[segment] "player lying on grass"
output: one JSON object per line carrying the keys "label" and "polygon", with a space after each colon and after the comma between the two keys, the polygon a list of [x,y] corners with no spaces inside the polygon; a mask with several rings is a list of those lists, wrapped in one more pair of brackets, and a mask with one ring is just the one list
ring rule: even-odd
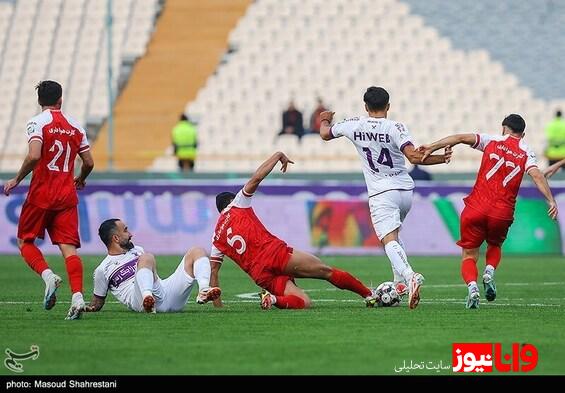
{"label": "player lying on grass", "polygon": [[491,302],[497,297],[494,274],[501,260],[501,248],[513,220],[516,198],[525,172],[529,175],[546,199],[549,207],[548,214],[554,220],[558,213],[557,206],[545,177],[538,168],[535,155],[523,140],[526,125],[524,119],[516,114],[511,114],[502,121],[502,135],[474,134],[460,134],[449,136],[433,143],[419,148],[424,154],[424,159],[438,149],[463,143],[483,152],[481,164],[473,190],[464,200],[465,206],[461,215],[460,226],[461,238],[457,243],[462,249],[462,264],[461,271],[463,279],[468,287],[467,308],[478,308],[480,296],[477,284],[479,248],[483,242],[487,241],[486,264],[483,276],[483,283],[486,299]]}
{"label": "player lying on grass", "polygon": [[132,236],[125,223],[118,219],[108,219],[102,223],[99,229],[99,236],[107,248],[108,254],[94,272],[94,284],[93,297],[91,302],[84,311],[91,312],[100,311],[104,305],[108,290],[122,303],[132,310],[140,312],[177,312],[182,310],[187,302],[196,280],[200,291],[196,299],[197,303],[202,304],[219,297],[221,293],[220,288],[209,286],[211,267],[210,262],[204,250],[198,247],[191,248],[182,259],[175,272],[166,279],[162,279],[158,276],[155,257],[151,254],[144,252],[143,248],[136,246],[131,242]]}
{"label": "player lying on grass", "polygon": [[[310,300],[306,293],[296,285],[294,278],[312,278],[326,280],[338,288],[352,291],[364,298],[368,306],[374,306],[375,300],[372,291],[349,273],[323,264],[316,256],[294,249],[270,233],[264,226],[251,207],[252,198],[260,183],[274,168],[279,161],[282,165],[282,173],[286,172],[288,164],[293,163],[283,152],[277,152],[262,164],[252,177],[238,193],[223,192],[216,196],[216,206],[220,213],[215,230],[211,254],[212,270],[211,285],[219,286],[219,271],[225,255],[236,262],[263,290],[261,294],[261,307],[266,310],[274,306],[278,308],[301,309],[310,307]],[[214,301],[215,306],[221,306],[221,299]]]}

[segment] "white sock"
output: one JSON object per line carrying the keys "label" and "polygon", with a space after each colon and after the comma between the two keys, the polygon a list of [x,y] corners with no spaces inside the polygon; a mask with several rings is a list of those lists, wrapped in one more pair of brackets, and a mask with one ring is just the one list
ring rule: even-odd
{"label": "white sock", "polygon": [[490,265],[487,264],[484,271],[484,274],[488,274],[494,277],[495,270],[494,266]]}
{"label": "white sock", "polygon": [[198,283],[199,289],[201,291],[210,287],[211,265],[209,259],[206,257],[200,257],[194,262],[193,266],[194,276]]}
{"label": "white sock", "polygon": [[385,246],[385,251],[391,263],[393,270],[396,270],[400,276],[402,276],[406,282],[409,282],[414,272],[408,262],[406,254],[403,249],[398,242],[394,241],[389,241]]}
{"label": "white sock", "polygon": [[154,277],[152,269],[147,268],[142,268],[137,270],[136,276],[136,280],[142,294],[143,299],[144,298],[149,295],[152,295],[152,290],[154,281]]}
{"label": "white sock", "polygon": [[391,265],[393,273],[393,282],[395,283],[399,283],[397,282],[403,283],[405,282],[404,279],[401,274],[399,274],[397,270],[396,270],[392,264]]}
{"label": "white sock", "polygon": [[45,269],[41,274],[42,279],[47,283],[48,279],[54,274],[52,270],[48,268],[49,269]]}
{"label": "white sock", "polygon": [[79,302],[84,302],[83,295],[81,292],[74,292],[72,296],[72,304],[75,304]]}

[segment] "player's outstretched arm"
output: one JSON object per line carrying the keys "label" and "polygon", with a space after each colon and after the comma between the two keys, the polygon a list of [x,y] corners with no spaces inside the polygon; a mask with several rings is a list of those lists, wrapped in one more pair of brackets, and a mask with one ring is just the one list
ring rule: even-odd
{"label": "player's outstretched arm", "polygon": [[413,145],[408,145],[403,149],[403,153],[412,164],[417,165],[435,165],[445,163],[449,163],[451,159],[452,154],[452,150],[450,146],[446,146],[444,155],[429,155],[424,158],[424,153],[419,149],[415,149]]}
{"label": "player's outstretched arm", "polygon": [[[211,261],[211,267],[210,286],[213,287],[219,287],[219,271],[221,267],[222,264],[217,262]],[[214,307],[223,307],[221,297],[219,297],[213,301]]]}
{"label": "player's outstretched arm", "polygon": [[96,312],[100,311],[103,307],[105,303],[105,298],[93,294],[92,300],[91,300],[90,304],[85,307],[85,312]]}
{"label": "player's outstretched arm", "polygon": [[474,145],[477,140],[476,134],[457,134],[449,136],[427,145],[421,146],[417,149],[423,153],[422,162],[424,162],[429,155],[438,150],[448,146],[452,147],[458,144],[466,144],[470,146]]}
{"label": "player's outstretched arm", "polygon": [[75,187],[79,190],[84,188],[86,184],[86,179],[93,169],[94,167],[94,161],[90,150],[78,154],[82,161],[81,170],[79,175],[74,179]]}
{"label": "player's outstretched arm", "polygon": [[41,158],[41,154],[42,142],[38,140],[32,140],[29,144],[28,153],[25,158],[16,176],[8,181],[4,184],[4,192],[6,196],[10,195],[11,190],[15,188],[35,167]]}
{"label": "player's outstretched arm", "polygon": [[287,169],[289,163],[293,164],[294,162],[289,159],[284,153],[280,152],[276,152],[259,167],[256,171],[252,177],[246,184],[244,188],[244,191],[249,194],[254,194],[256,190],[261,182],[274,168],[278,162],[281,162],[281,170],[284,174]]}
{"label": "player's outstretched arm", "polygon": [[320,119],[321,123],[320,130],[320,137],[324,140],[329,140],[333,139],[330,129],[331,129],[331,125],[335,112],[327,111],[325,111],[320,113]]}
{"label": "player's outstretched arm", "polygon": [[546,179],[540,170],[536,167],[529,169],[528,173],[540,191],[544,196],[549,207],[548,214],[552,219],[556,219],[558,214],[558,210],[557,205]]}
{"label": "player's outstretched arm", "polygon": [[562,160],[557,162],[545,169],[544,172],[545,177],[548,178],[552,176],[559,171],[559,169],[563,166],[565,166],[565,159]]}

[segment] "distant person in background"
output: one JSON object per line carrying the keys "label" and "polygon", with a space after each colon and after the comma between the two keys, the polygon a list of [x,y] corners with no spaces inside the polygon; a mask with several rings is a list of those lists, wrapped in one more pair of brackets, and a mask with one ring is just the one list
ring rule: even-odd
{"label": "distant person in background", "polygon": [[174,149],[174,152],[178,160],[179,169],[183,172],[189,172],[193,170],[197,151],[197,131],[196,126],[185,114],[181,114],[179,121],[172,130],[172,141]]}
{"label": "distant person in background", "polygon": [[310,132],[313,133],[319,134],[321,125],[320,114],[325,111],[328,111],[329,109],[325,107],[321,98],[319,96],[317,99],[317,106],[312,115],[310,121]]}
{"label": "distant person in background", "polygon": [[548,167],[544,172],[545,177],[548,178],[549,178],[559,171],[565,164],[565,159],[561,160]]}
{"label": "distant person in background", "polygon": [[[46,286],[43,305],[46,310],[52,309],[56,302],[56,292],[63,279],[50,269],[41,251],[34,243],[36,238],[44,239],[46,229],[53,244],[58,246],[64,259],[72,295],[71,305],[66,318],[70,320],[79,318],[85,306],[83,295],[83,265],[81,259],[77,254],[77,249],[81,246],[78,227],[78,199],[76,190],[84,189],[86,179],[94,167],[94,163],[85,131],[78,122],[61,111],[62,101],[62,87],[58,82],[46,80],[39,83],[36,87],[41,113],[30,119],[27,125],[28,152],[15,178],[8,180],[4,185],[4,192],[7,196],[29,173],[33,173],[28,193],[22,208],[18,224],[17,243],[24,261],[44,280]],[[77,154],[82,160],[80,174],[74,178],[74,165]]]}
{"label": "distant person in background", "polygon": [[295,106],[293,101],[291,101],[286,111],[283,112],[282,119],[282,129],[278,135],[288,134],[292,135],[296,135],[300,140],[304,134],[303,115],[300,111],[297,110]]}
{"label": "distant person in background", "polygon": [[413,169],[409,172],[410,178],[411,176],[413,180],[424,180],[428,181],[432,180],[432,177],[430,173],[422,169],[417,165],[414,165]]}
{"label": "distant person in background", "polygon": [[546,130],[547,142],[548,146],[546,150],[546,155],[550,166],[565,158],[565,122],[562,117],[562,113],[559,109],[556,112],[555,118],[547,125]]}

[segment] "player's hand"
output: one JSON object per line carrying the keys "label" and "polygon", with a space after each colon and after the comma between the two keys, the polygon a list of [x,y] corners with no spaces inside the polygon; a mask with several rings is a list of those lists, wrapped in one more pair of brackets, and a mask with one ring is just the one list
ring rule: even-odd
{"label": "player's hand", "polygon": [[549,205],[548,213],[549,217],[553,219],[554,220],[557,218],[558,214],[558,209],[555,200],[552,201],[548,203]]}
{"label": "player's hand", "polygon": [[330,125],[332,123],[335,112],[329,111],[324,111],[319,114],[320,119],[320,122],[325,120],[329,121]]}
{"label": "player's hand", "polygon": [[446,146],[444,150],[445,162],[447,165],[451,160],[451,159],[453,151],[451,146]]}
{"label": "player's hand", "polygon": [[431,148],[431,145],[422,145],[417,148],[417,151],[423,153],[423,155],[421,161],[422,162],[424,162],[428,156],[430,156],[435,150]]}
{"label": "player's hand", "polygon": [[219,308],[223,307],[223,304],[221,298],[222,297],[218,298],[214,300],[213,299],[213,304],[215,308]]}
{"label": "player's hand", "polygon": [[78,176],[76,178],[75,176],[74,183],[77,190],[83,190],[86,185],[86,181]]}
{"label": "player's hand", "polygon": [[86,305],[83,310],[85,312],[95,312],[94,307],[89,305]]}
{"label": "player's hand", "polygon": [[284,174],[287,170],[288,163],[293,164],[295,163],[289,159],[284,153],[281,153],[281,157],[279,159],[280,162],[282,163],[281,170]]}
{"label": "player's hand", "polygon": [[15,179],[17,178],[14,178],[9,180],[4,184],[4,194],[7,196],[9,196],[11,191],[20,183]]}
{"label": "player's hand", "polygon": [[561,166],[557,163],[555,164],[554,164],[545,169],[543,173],[546,178],[548,178],[552,176],[559,171],[559,170]]}

